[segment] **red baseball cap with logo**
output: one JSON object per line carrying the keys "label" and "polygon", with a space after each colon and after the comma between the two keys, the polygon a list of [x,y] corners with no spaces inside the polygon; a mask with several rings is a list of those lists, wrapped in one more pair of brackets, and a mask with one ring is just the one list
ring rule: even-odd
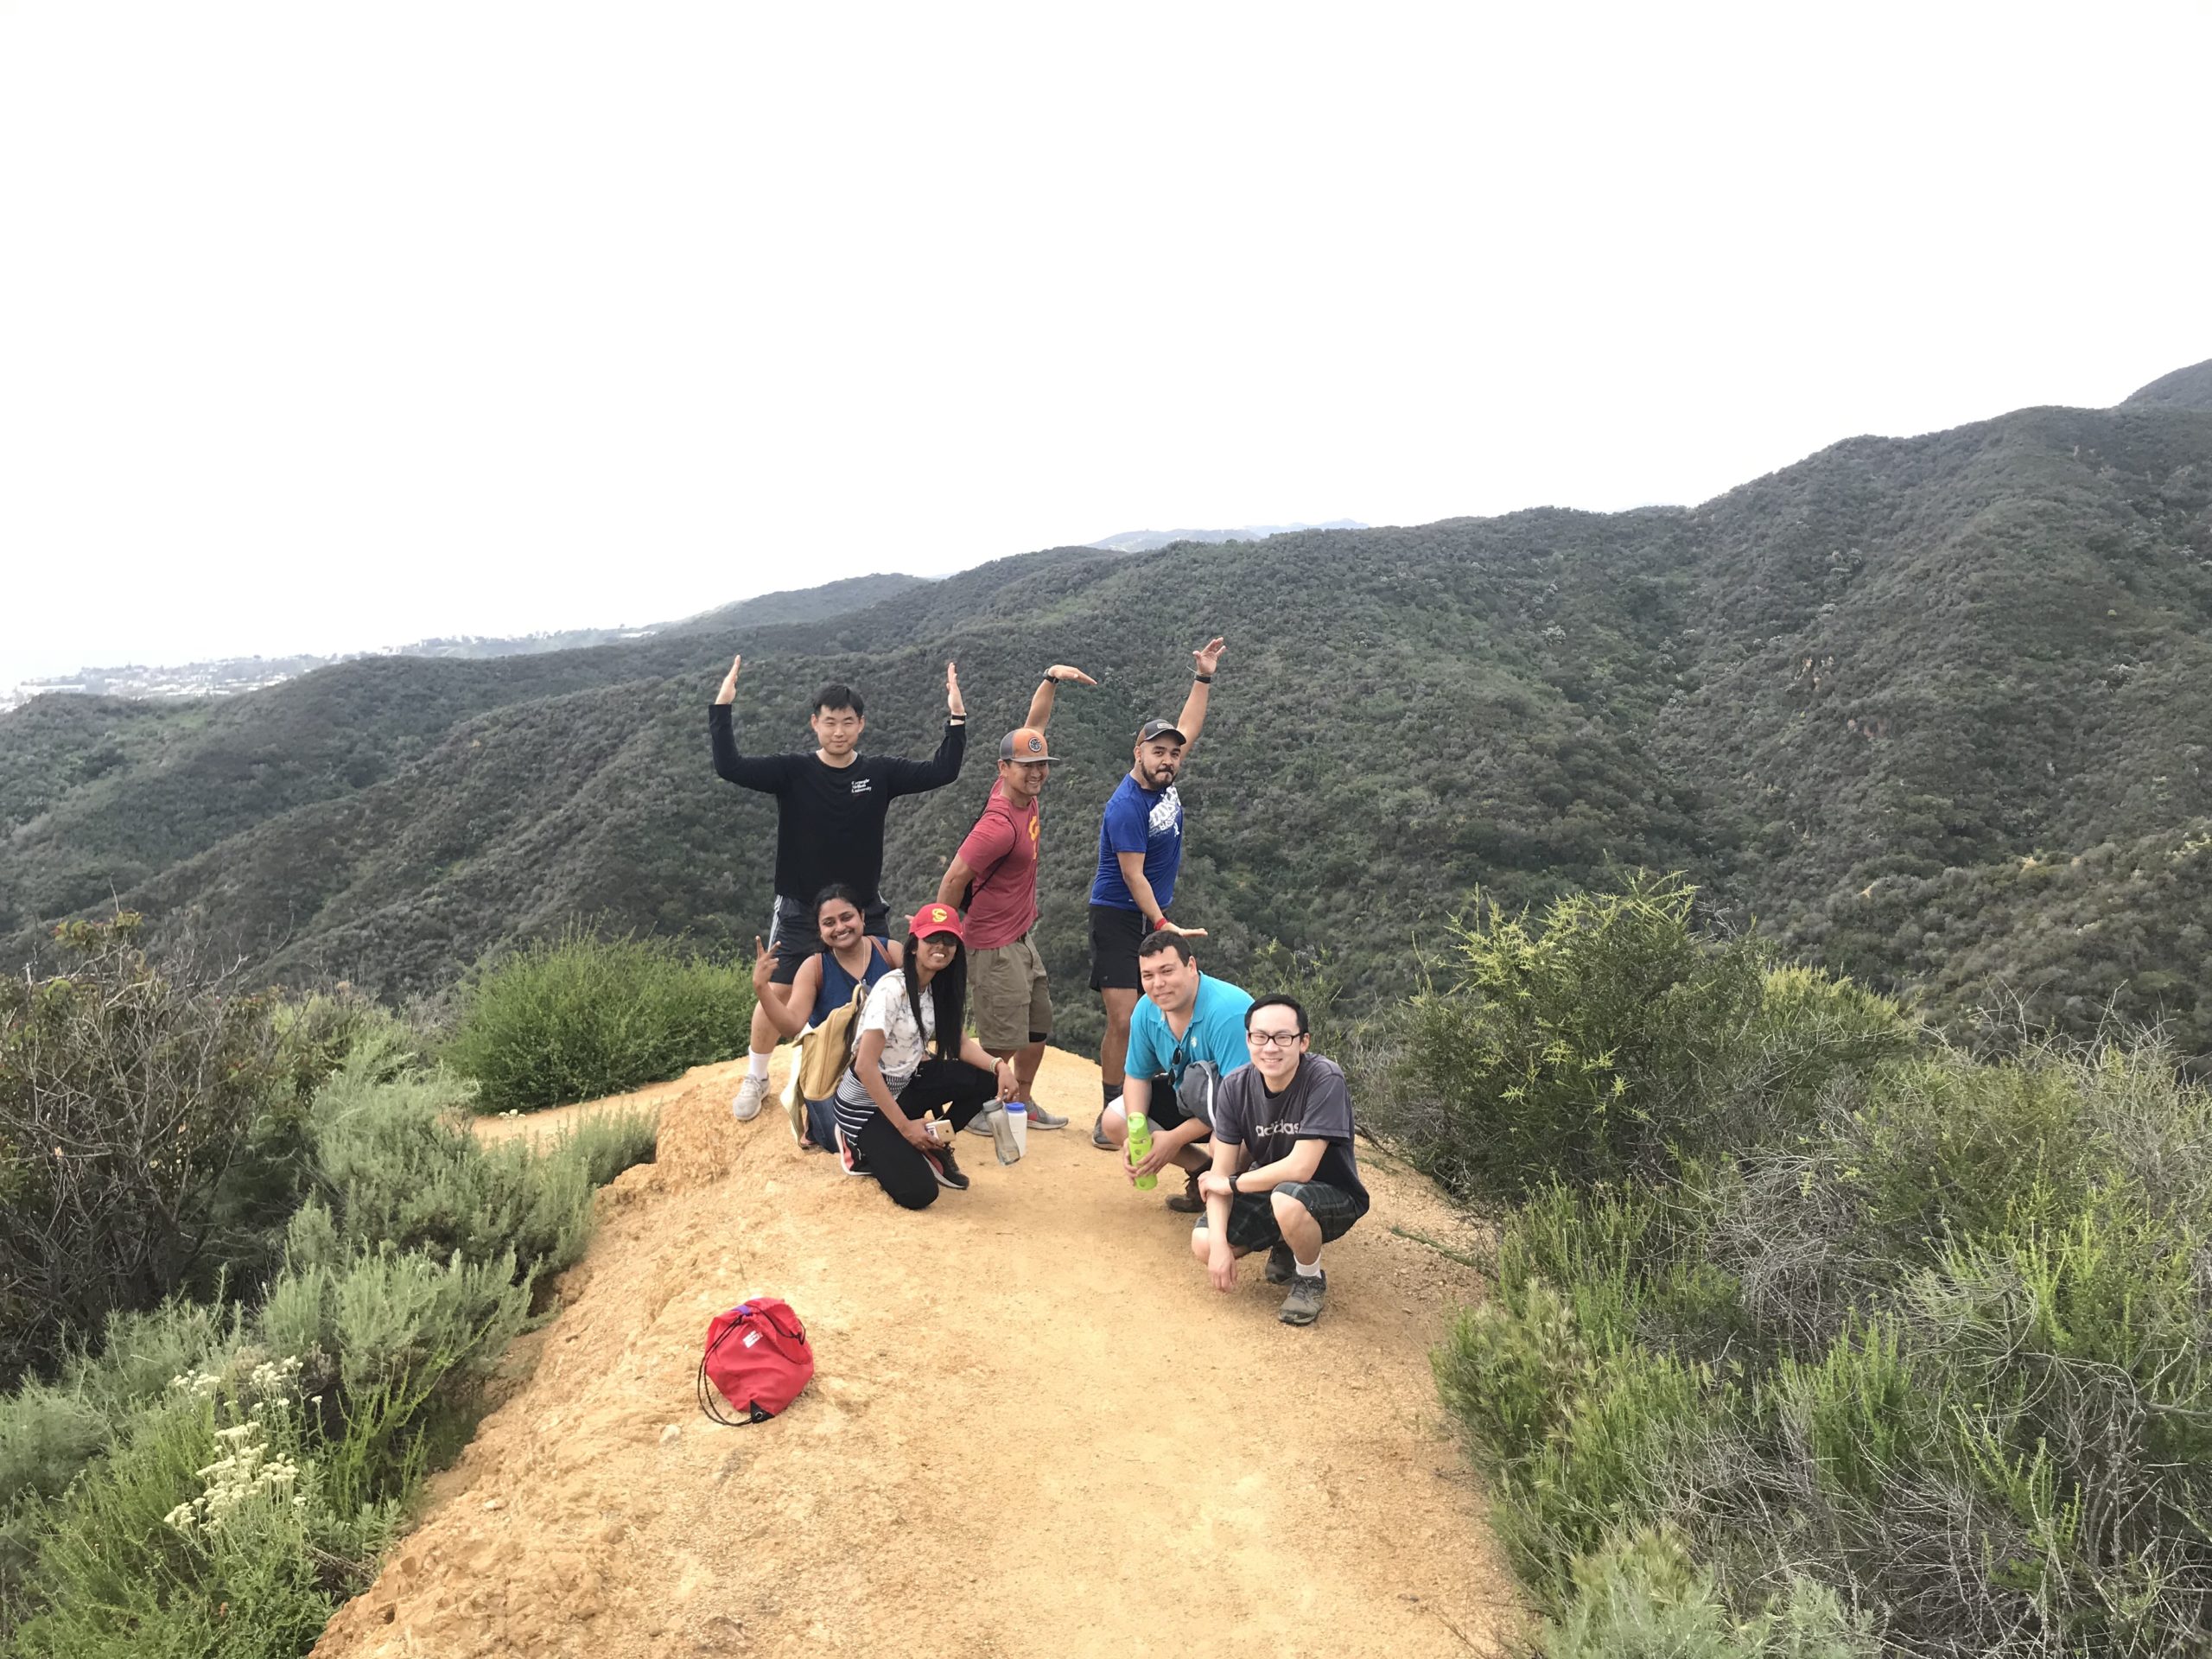
{"label": "red baseball cap with logo", "polygon": [[940,934],[948,934],[964,944],[963,923],[960,912],[952,906],[938,904],[929,904],[921,907],[910,920],[909,931],[918,940]]}

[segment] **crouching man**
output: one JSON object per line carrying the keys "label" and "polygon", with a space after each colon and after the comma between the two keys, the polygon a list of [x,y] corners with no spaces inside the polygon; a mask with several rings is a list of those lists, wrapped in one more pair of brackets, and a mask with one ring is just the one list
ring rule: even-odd
{"label": "crouching man", "polygon": [[1192,1249],[1221,1292],[1233,1288],[1238,1257],[1265,1248],[1268,1281],[1290,1287],[1279,1316],[1287,1325],[1310,1325],[1322,1310],[1327,1280],[1319,1262],[1323,1244],[1340,1237],[1369,1210],[1370,1198],[1359,1178],[1353,1150],[1353,1121],[1344,1076],[1335,1062],[1310,1053],[1307,1018],[1301,1006],[1289,995],[1270,995],[1254,1001],[1246,1014],[1246,1035],[1253,1063],[1224,1078],[1216,1103],[1211,1167],[1198,1178],[1206,1212],[1193,1229]]}
{"label": "crouching man", "polygon": [[1126,1147],[1129,1115],[1144,1115],[1151,1128],[1150,1156],[1123,1166],[1130,1181],[1176,1168],[1185,1174],[1185,1190],[1166,1198],[1166,1208],[1184,1214],[1202,1215],[1205,1206],[1198,1191],[1199,1175],[1211,1165],[1211,1101],[1218,1095],[1218,1079],[1244,1065],[1247,1053],[1243,1017],[1252,1001],[1246,991],[1200,971],[1186,936],[1155,931],[1137,947],[1144,998],[1135,1005],[1127,1050],[1127,1074],[1122,1094],[1103,1112],[1094,1131],[1094,1143],[1111,1149]]}

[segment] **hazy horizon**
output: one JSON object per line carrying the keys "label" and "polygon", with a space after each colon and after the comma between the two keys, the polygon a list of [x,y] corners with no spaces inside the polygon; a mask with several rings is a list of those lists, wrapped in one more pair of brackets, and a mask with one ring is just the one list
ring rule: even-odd
{"label": "hazy horizon", "polygon": [[0,685],[99,666],[378,649],[423,639],[639,625],[869,570],[931,575],[1121,529],[1355,519],[1399,524],[1552,505],[1599,510],[1705,499],[1856,434],[1910,435],[2044,403],[2101,406],[2211,352],[2197,290],[2209,233],[2161,160],[2189,155],[2212,12],[2183,3],[2120,4],[2095,21],[2056,6],[1614,9],[1490,17],[1460,7],[1122,9],[1109,19],[984,10],[769,15],[690,3],[617,16],[508,3],[325,14],[275,3],[0,9],[0,207],[18,251],[0,270],[0,535],[12,579],[0,615]]}

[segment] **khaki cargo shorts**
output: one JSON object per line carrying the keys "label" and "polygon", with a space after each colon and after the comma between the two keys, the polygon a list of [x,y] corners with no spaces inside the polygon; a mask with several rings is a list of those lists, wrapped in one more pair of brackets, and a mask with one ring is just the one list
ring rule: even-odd
{"label": "khaki cargo shorts", "polygon": [[1045,967],[1030,936],[1027,935],[1006,946],[969,951],[969,982],[978,1039],[985,1049],[1007,1053],[1050,1036],[1052,1012]]}

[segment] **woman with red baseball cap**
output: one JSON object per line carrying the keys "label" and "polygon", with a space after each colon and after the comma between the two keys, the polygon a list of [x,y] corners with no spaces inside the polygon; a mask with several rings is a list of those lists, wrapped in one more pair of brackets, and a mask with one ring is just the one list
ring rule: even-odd
{"label": "woman with red baseball cap", "polygon": [[963,918],[952,906],[930,903],[911,918],[901,970],[884,976],[871,990],[855,1028],[855,1054],[833,1099],[840,1158],[848,1174],[873,1174],[901,1207],[921,1210],[934,1202],[940,1186],[966,1189],[970,1179],[957,1166],[950,1131],[940,1140],[924,1125],[925,1115],[943,1108],[956,1132],[991,1103],[1013,1096],[1017,1085],[1010,1062],[994,1059],[965,1030],[966,960]]}

